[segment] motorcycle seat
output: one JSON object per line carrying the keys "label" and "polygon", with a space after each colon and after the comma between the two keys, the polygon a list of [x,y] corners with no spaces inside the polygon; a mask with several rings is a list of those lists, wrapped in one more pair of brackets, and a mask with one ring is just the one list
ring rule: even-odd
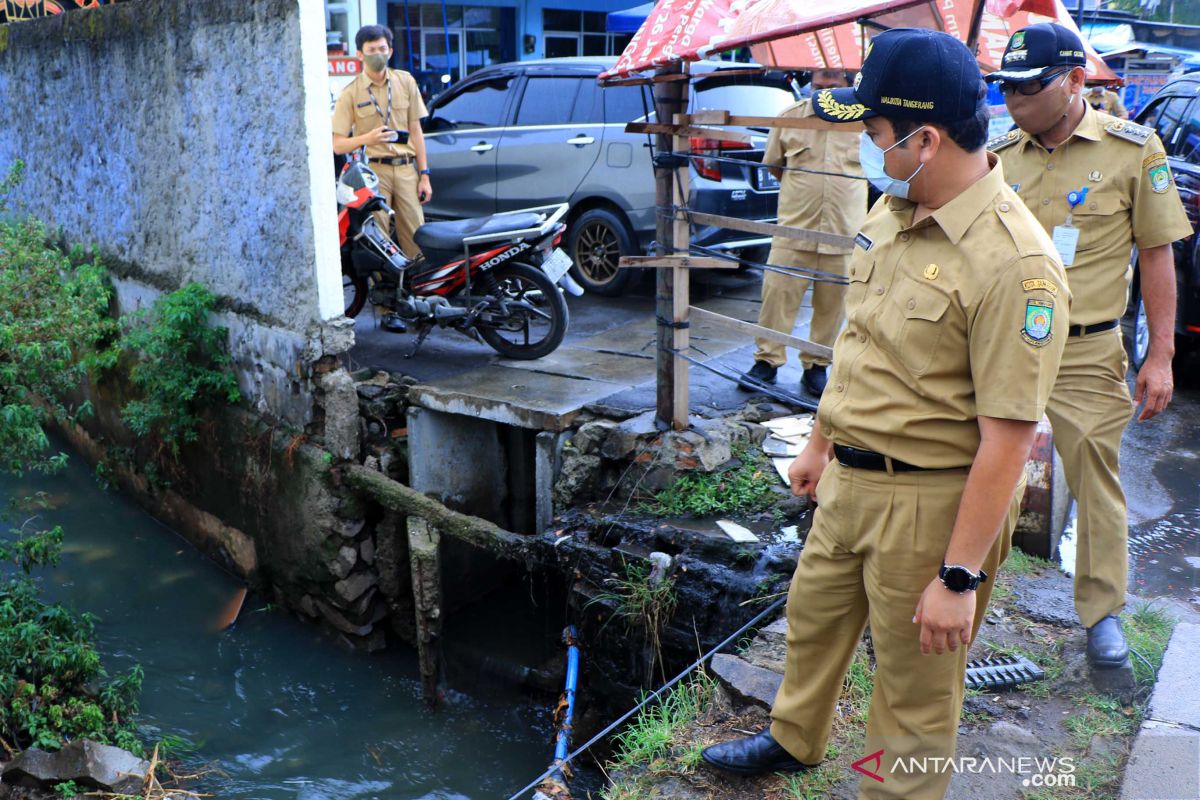
{"label": "motorcycle seat", "polygon": [[[469,237],[538,227],[542,222],[541,215],[534,213],[522,213],[518,214],[507,214],[453,221],[425,223],[414,232],[414,241],[422,250],[463,251],[463,239]],[[472,251],[477,252],[482,245],[472,245]]]}

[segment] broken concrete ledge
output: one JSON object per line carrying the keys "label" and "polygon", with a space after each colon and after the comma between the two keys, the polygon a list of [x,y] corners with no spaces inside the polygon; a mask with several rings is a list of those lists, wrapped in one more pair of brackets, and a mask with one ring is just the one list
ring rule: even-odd
{"label": "broken concrete ledge", "polygon": [[1176,627],[1164,656],[1146,718],[1137,734],[1127,766],[1120,800],[1193,800],[1200,797],[1200,696],[1195,687],[1195,664],[1200,652],[1200,624],[1180,623]]}
{"label": "broken concrete ledge", "polygon": [[342,475],[347,485],[367,495],[385,508],[403,515],[420,517],[443,533],[484,549],[497,556],[515,560],[522,560],[530,556],[533,538],[509,531],[485,520],[450,510],[439,502],[374,470],[359,465],[348,465],[342,469]]}

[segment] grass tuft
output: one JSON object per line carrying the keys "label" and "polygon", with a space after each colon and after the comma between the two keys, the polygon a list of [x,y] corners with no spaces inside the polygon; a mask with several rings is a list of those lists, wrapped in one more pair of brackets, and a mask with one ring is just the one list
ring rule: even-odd
{"label": "grass tuft", "polygon": [[657,516],[706,516],[714,514],[751,513],[763,511],[780,497],[775,490],[779,483],[778,475],[761,451],[743,443],[734,445],[732,455],[742,463],[738,467],[721,472],[682,475],[667,488],[653,496],[651,500],[638,504],[641,512]]}

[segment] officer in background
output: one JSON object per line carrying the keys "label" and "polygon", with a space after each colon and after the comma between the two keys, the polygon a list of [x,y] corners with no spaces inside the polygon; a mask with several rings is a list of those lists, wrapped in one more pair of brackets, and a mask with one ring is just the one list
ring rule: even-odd
{"label": "officer in background", "polygon": [[[859,230],[866,215],[866,181],[795,169],[781,170],[780,166],[840,174],[860,174],[857,135],[847,133],[772,127],[762,163],[782,182],[778,200],[778,224],[851,237]],[[812,284],[812,312],[809,340],[831,347],[844,320],[844,286],[837,283],[795,276],[767,270],[764,275],[758,324],[791,335],[804,294]],[[806,268],[845,277],[850,254],[850,247],[775,236],[768,260],[771,265]],[[756,340],[755,362],[745,377],[761,383],[774,384],[777,371],[787,360],[785,345],[761,338]],[[804,360],[801,386],[815,397],[820,397],[827,383],[827,362]],[[812,77],[812,91],[849,86],[852,74],[841,70],[817,70]],[[781,112],[781,118],[800,118],[813,116],[811,99],[804,99]],[[746,390],[757,388],[745,381],[738,384]]]}
{"label": "officer in background", "polygon": [[[371,168],[379,177],[379,192],[395,212],[396,242],[410,259],[420,255],[412,234],[425,221],[421,206],[433,198],[425,146],[420,120],[428,114],[415,80],[408,72],[387,68],[392,51],[393,35],[390,29],[375,24],[360,28],[355,38],[358,59],[363,63],[363,72],[346,87],[336,101],[332,120],[334,153],[342,155],[364,146]],[[380,212],[378,218],[384,232],[390,230],[385,213]]]}
{"label": "officer in background", "polygon": [[1098,110],[1122,119],[1128,119],[1128,113],[1118,93],[1109,89],[1101,83],[1089,87],[1086,95],[1086,99],[1089,105]]}
{"label": "officer in background", "polygon": [[[1020,505],[1025,463],[1056,374],[1066,336],[1069,293],[1049,237],[1006,182],[996,157],[986,152],[989,107],[974,56],[952,35],[923,29],[891,29],[873,37],[855,87],[815,93],[812,106],[823,120],[864,123],[860,159],[865,175],[887,195],[870,210],[851,257],[846,304],[848,323],[836,342],[830,379],[809,444],[788,470],[793,492],[820,501],[789,590],[786,670],[767,731],[705,749],[707,763],[740,774],[802,769],[823,760],[845,674],[868,621],[877,662],[863,755],[884,751],[869,767],[883,780],[862,779],[858,797],[933,800],[946,793],[963,697],[967,650],[984,616],[997,568],[1007,556]],[[905,769],[910,759],[925,760],[927,771]]]}
{"label": "officer in background", "polygon": [[[1138,420],[1148,420],[1166,408],[1172,396],[1176,281],[1171,243],[1192,233],[1173,180],[1162,144],[1154,131],[1095,110],[1083,99],[1086,60],[1079,36],[1063,26],[1042,22],[1014,33],[1006,49],[1000,70],[987,77],[1001,82],[1008,110],[1019,128],[989,141],[989,148],[1000,155],[1006,178],[1052,236],[1066,269],[1072,295],[1069,335],[1060,373],[1046,411],[1078,511],[1078,536],[1074,583],[1076,611],[1088,632],[1088,655],[1094,666],[1123,666],[1129,652],[1118,616],[1124,606],[1128,573],[1126,504],[1119,477],[1118,460],[1121,438],[1136,403],[1146,402]],[[1130,255],[1134,245],[1138,246],[1140,280],[1151,336],[1149,353],[1137,376],[1133,404],[1125,380],[1127,363],[1118,323],[1126,308],[1131,277]]]}

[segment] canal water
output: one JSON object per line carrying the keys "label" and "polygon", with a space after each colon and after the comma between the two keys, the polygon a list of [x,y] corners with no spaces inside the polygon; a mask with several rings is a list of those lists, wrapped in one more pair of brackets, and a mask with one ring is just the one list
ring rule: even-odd
{"label": "canal water", "polygon": [[445,800],[506,797],[544,770],[552,753],[550,713],[545,702],[473,684],[469,694],[452,692],[437,712],[426,711],[421,701],[415,655],[403,646],[372,656],[350,653],[312,627],[250,595],[235,626],[218,632],[217,621],[241,586],[182,539],[115,492],[102,490],[83,461],[73,456],[65,473],[48,478],[0,479],[0,497],[22,497],[45,491],[53,508],[38,512],[47,524],[64,525],[65,551],[60,566],[40,571],[49,598],[98,616],[98,643],[110,673],[140,663],[145,671],[141,716],[150,737],[163,733],[182,735],[199,745],[199,759],[218,769],[201,788],[217,797],[262,800],[367,800],[371,798]]}

